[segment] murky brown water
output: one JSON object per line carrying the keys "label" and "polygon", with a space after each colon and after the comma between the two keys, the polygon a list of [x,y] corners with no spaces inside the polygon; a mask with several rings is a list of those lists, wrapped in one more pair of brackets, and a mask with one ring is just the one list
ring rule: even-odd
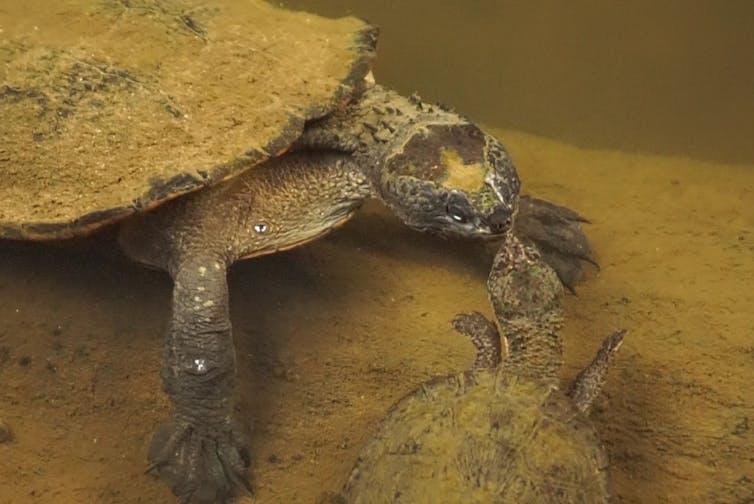
{"label": "murky brown water", "polygon": [[[754,348],[751,291],[754,280],[754,158],[750,123],[734,122],[752,102],[741,102],[735,78],[723,92],[688,92],[678,97],[716,114],[692,126],[667,111],[683,103],[635,101],[634,118],[600,108],[600,89],[583,90],[576,103],[557,103],[557,82],[544,80],[539,65],[504,77],[512,91],[500,82],[500,101],[474,85],[500,78],[497,69],[472,56],[464,73],[448,72],[450,47],[429,42],[449,35],[446,8],[422,9],[412,3],[405,8],[406,19],[427,21],[412,26],[427,62],[420,66],[399,26],[383,21],[382,81],[417,88],[495,124],[561,137],[582,147],[507,130],[498,131],[519,166],[527,191],[580,210],[594,221],[588,230],[603,268],[588,275],[577,296],[567,298],[566,379],[574,375],[610,331],[623,326],[630,330],[594,416],[609,451],[616,503],[754,503]],[[364,440],[390,403],[427,377],[466,368],[473,354],[468,342],[452,332],[447,321],[459,310],[477,309],[489,313],[483,287],[487,256],[474,245],[424,236],[408,230],[374,206],[341,230],[309,247],[236,265],[231,275],[233,314],[240,363],[239,410],[252,441],[256,503],[312,502],[324,491],[338,489]],[[147,447],[153,430],[170,408],[159,384],[162,339],[171,305],[168,276],[130,264],[105,245],[84,251],[2,241],[0,253],[0,417],[14,431],[14,441],[0,444],[0,503],[135,503],[172,502],[163,484],[143,475]],[[542,27],[567,18],[570,31],[594,37],[595,19],[574,13],[542,18],[517,10],[516,22],[491,7],[486,11],[455,10],[455,40],[470,45],[467,25],[494,46],[490,26],[519,27],[519,38],[501,29],[512,44],[522,44],[520,33],[551,33]],[[680,32],[684,25],[731,22],[720,36],[738,38],[748,3],[726,2],[740,17],[713,10],[712,2],[684,11],[668,33]],[[736,75],[736,45],[699,60],[699,80],[715,83],[707,70],[716,64]],[[646,50],[662,61],[690,61],[685,46],[648,37]],[[669,69],[657,63],[677,89],[699,89],[684,64]],[[652,96],[653,87],[637,78],[614,90],[616,102],[626,95]],[[597,65],[586,80],[597,84],[616,68]],[[463,96],[488,99],[491,117]],[[609,45],[589,37],[572,49]],[[540,62],[553,39],[539,51],[530,48],[530,57]],[[629,33],[654,33],[655,21]],[[576,81],[562,64],[563,85]],[[634,154],[634,147],[665,154]],[[740,165],[725,164],[719,159],[741,159]],[[666,120],[687,128],[678,134]],[[635,45],[614,47],[621,55]],[[608,42],[618,36],[608,29]],[[503,101],[505,110],[492,112]]]}
{"label": "murky brown water", "polygon": [[289,5],[330,15],[355,14],[381,26],[380,56],[375,69],[380,80],[408,93],[417,90],[425,97],[449,103],[482,123],[535,133],[580,145],[679,155],[736,162],[754,163],[754,3],[747,0],[683,0],[614,2],[542,0],[535,2],[504,0],[446,1],[418,0],[390,3],[362,0],[284,0]]}

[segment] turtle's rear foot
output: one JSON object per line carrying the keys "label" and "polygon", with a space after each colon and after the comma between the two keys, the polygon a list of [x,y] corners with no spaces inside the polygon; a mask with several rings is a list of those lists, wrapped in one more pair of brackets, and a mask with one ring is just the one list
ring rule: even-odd
{"label": "turtle's rear foot", "polygon": [[535,243],[545,262],[555,270],[564,286],[573,292],[576,284],[581,279],[583,272],[583,263],[588,262],[596,265],[588,240],[581,227],[581,223],[589,223],[586,219],[573,210],[531,196],[521,196],[519,203],[519,209],[514,226],[514,232],[518,238]]}
{"label": "turtle's rear foot", "polygon": [[200,504],[225,503],[245,490],[251,492],[251,485],[248,479],[249,454],[240,434],[229,424],[219,428],[174,419],[174,421],[161,426],[154,435],[149,452],[150,472],[156,474],[167,483],[182,504],[193,503]]}

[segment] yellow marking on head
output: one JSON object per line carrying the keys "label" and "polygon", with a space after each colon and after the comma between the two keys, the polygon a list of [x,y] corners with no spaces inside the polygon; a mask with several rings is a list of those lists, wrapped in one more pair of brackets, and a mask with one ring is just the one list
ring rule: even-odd
{"label": "yellow marking on head", "polygon": [[447,175],[443,182],[443,186],[449,189],[456,189],[468,192],[475,192],[483,188],[484,184],[485,172],[483,165],[479,162],[466,164],[458,153],[452,149],[446,148],[442,150],[440,158],[443,165],[445,166]]}

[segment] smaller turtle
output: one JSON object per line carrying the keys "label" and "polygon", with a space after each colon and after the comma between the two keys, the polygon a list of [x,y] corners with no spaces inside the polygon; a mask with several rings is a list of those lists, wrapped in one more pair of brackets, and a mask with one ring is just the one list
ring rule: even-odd
{"label": "smaller turtle", "polygon": [[507,358],[501,358],[501,339],[495,324],[477,312],[460,314],[453,321],[454,329],[470,337],[478,350],[472,370],[456,375],[432,379],[394,404],[359,458],[337,502],[358,503],[607,503],[607,458],[597,434],[587,415],[603,384],[609,361],[621,344],[626,331],[619,331],[605,339],[594,360],[580,373],[567,391],[559,389],[558,373],[562,363],[561,329],[563,288],[556,275],[535,250],[509,234],[495,259],[487,284],[490,297],[507,349]]}

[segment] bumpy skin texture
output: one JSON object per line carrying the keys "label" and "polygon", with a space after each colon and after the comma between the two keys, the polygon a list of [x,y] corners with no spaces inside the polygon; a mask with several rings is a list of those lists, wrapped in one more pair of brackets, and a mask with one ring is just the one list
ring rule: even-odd
{"label": "bumpy skin texture", "polygon": [[582,372],[571,390],[580,392],[565,394],[558,389],[557,373],[563,357],[560,336],[562,287],[554,272],[543,262],[538,252],[509,233],[496,257],[487,285],[497,320],[508,344],[508,357],[501,360],[499,338],[495,325],[477,312],[458,315],[452,325],[474,341],[478,351],[474,368],[466,373],[434,379],[395,404],[363,451],[341,495],[330,498],[330,502],[367,504],[392,503],[471,502],[528,504],[551,503],[606,503],[608,499],[606,467],[607,459],[594,429],[584,413],[601,389],[609,360],[620,345],[624,331],[607,337],[594,361]]}
{"label": "bumpy skin texture", "polygon": [[469,337],[477,350],[477,354],[474,362],[472,366],[472,370],[483,369],[494,369],[500,364],[502,356],[500,337],[495,324],[478,312],[458,314],[452,321],[453,327],[456,331]]}
{"label": "bumpy skin texture", "polygon": [[621,330],[612,334],[605,339],[597,353],[590,364],[582,370],[574,380],[566,394],[571,398],[582,413],[589,414],[594,400],[598,397],[603,386],[606,378],[608,366],[622,344],[624,336],[628,332],[625,330]]}
{"label": "bumpy skin texture", "polygon": [[239,259],[277,252],[318,238],[348,219],[365,198],[375,197],[385,202],[406,224],[419,230],[466,237],[488,237],[509,231],[516,211],[520,184],[511,160],[500,143],[458,115],[403,97],[377,86],[371,86],[353,103],[325,119],[310,124],[292,152],[262,164],[225,183],[179,199],[125,223],[119,239],[128,256],[169,272],[174,280],[173,315],[165,349],[164,386],[174,404],[173,418],[154,435],[149,455],[152,467],[184,502],[224,502],[248,485],[246,477],[248,462],[242,438],[233,427],[231,399],[235,368],[226,279],[227,268]]}
{"label": "bumpy skin texture", "polygon": [[331,149],[349,153],[373,180],[379,197],[409,225],[417,229],[442,234],[487,239],[497,248],[498,238],[508,229],[515,213],[514,229],[518,237],[536,246],[567,288],[572,291],[581,276],[584,261],[596,264],[581,224],[588,221],[572,210],[543,200],[526,196],[519,197],[520,183],[513,164],[503,145],[464,118],[440,107],[423,103],[416,97],[407,98],[378,85],[370,85],[359,95],[357,106],[346,108],[310,125],[294,147],[300,149]]}
{"label": "bumpy skin texture", "polygon": [[347,219],[371,191],[371,186],[343,155],[303,153],[276,158],[226,183],[172,202],[126,223],[121,230],[120,241],[125,252],[137,261],[169,271],[174,281],[172,320],[166,340],[164,365],[162,373],[164,388],[173,401],[174,409],[170,422],[161,426],[153,438],[149,454],[151,469],[165,480],[182,502],[214,503],[226,502],[250,485],[247,478],[249,459],[244,440],[233,424],[231,398],[235,375],[235,353],[232,339],[226,275],[230,265],[240,258],[261,255],[296,246],[324,234]]}
{"label": "bumpy skin texture", "polygon": [[499,142],[459,115],[402,95],[377,85],[370,85],[358,99],[357,103],[311,124],[299,141],[297,147],[335,149],[349,154],[373,182],[376,193],[407,225],[420,230],[470,237],[479,237],[502,233],[510,228],[517,205],[520,183],[514,166],[505,149]]}
{"label": "bumpy skin texture", "polygon": [[562,307],[563,288],[553,270],[544,262],[536,249],[525,245],[509,232],[496,256],[487,283],[491,303],[507,344],[508,354],[506,365],[511,367],[511,372],[552,386],[557,386],[559,368],[562,364],[562,340],[560,336],[563,324]]}

